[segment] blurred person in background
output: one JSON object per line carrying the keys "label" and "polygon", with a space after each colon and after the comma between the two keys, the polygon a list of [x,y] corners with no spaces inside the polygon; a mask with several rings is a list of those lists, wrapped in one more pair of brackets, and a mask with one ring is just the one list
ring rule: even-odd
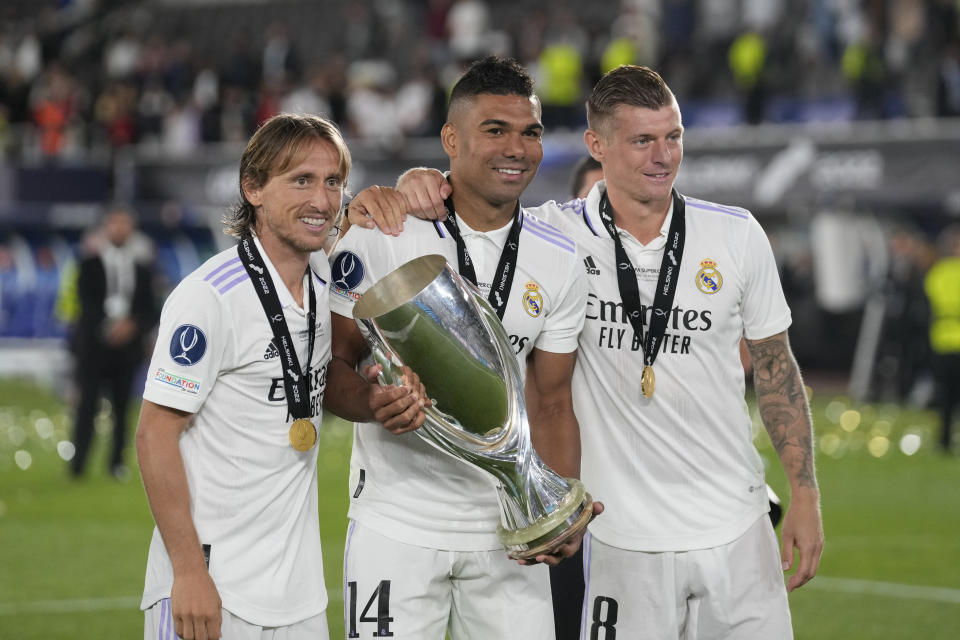
{"label": "blurred person in background", "polygon": [[113,436],[109,462],[109,472],[121,481],[130,476],[123,457],[127,433],[127,416],[133,380],[144,359],[144,339],[154,326],[155,308],[151,269],[145,260],[142,246],[137,240],[134,212],[126,205],[115,205],[108,210],[104,218],[96,249],[79,263],[76,288],[79,313],[72,335],[79,399],[75,417],[73,441],[77,451],[70,462],[70,471],[75,478],[83,474],[94,432],[94,423],[101,395],[105,392],[110,399],[113,415]]}
{"label": "blurred person in background", "polygon": [[941,423],[940,446],[945,453],[951,452],[954,409],[960,400],[960,226],[953,225],[942,231],[939,241],[942,256],[931,268],[925,277],[925,290],[930,303],[931,320],[929,333],[930,345],[933,352],[933,370],[937,388],[937,403],[939,407]]}
{"label": "blurred person in background", "polygon": [[593,187],[598,181],[603,179],[603,170],[601,165],[593,157],[588,155],[580,159],[576,164],[572,172],[570,192],[573,198],[585,198]]}
{"label": "blurred person in background", "polygon": [[920,232],[903,224],[892,231],[889,238],[889,267],[882,286],[885,302],[882,334],[879,340],[873,387],[877,397],[893,396],[899,402],[916,401],[923,388],[929,386],[928,367],[931,357],[928,332],[930,322],[928,300],[924,290],[924,278],[931,265],[924,258],[926,239]]}

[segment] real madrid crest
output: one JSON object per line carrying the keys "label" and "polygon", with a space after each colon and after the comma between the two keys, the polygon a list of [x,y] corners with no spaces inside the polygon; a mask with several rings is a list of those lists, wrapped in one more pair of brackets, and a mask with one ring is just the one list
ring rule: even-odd
{"label": "real madrid crest", "polygon": [[696,285],[700,291],[706,294],[713,294],[721,289],[723,282],[723,277],[717,269],[717,263],[710,259],[705,259],[700,262],[701,269],[696,273]]}
{"label": "real madrid crest", "polygon": [[531,317],[538,317],[543,310],[543,301],[542,296],[539,290],[540,286],[531,280],[525,286],[522,302],[525,310]]}

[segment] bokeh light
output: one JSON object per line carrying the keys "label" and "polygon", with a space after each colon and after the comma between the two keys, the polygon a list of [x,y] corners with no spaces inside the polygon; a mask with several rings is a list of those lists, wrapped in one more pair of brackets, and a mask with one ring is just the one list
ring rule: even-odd
{"label": "bokeh light", "polygon": [[840,457],[841,453],[842,442],[839,436],[835,433],[831,432],[821,437],[819,441],[821,451],[825,454],[832,457]]}
{"label": "bokeh light", "polygon": [[883,436],[877,436],[870,439],[867,447],[870,454],[878,458],[884,456],[888,451],[890,447],[890,443],[889,439]]}
{"label": "bokeh light", "polygon": [[14,460],[16,464],[21,470],[28,470],[32,464],[32,456],[28,451],[20,449],[14,455]]}
{"label": "bokeh light", "polygon": [[847,409],[847,403],[838,399],[834,399],[825,407],[825,414],[828,420],[835,424],[839,424],[842,413]]}
{"label": "bokeh light", "polygon": [[57,450],[58,454],[64,461],[68,461],[72,460],[76,453],[75,446],[73,443],[67,440],[63,440],[57,443]]}
{"label": "bokeh light", "polygon": [[55,428],[53,421],[47,417],[43,416],[34,421],[34,427],[39,437],[43,439],[51,438],[54,434]]}
{"label": "bokeh light", "polygon": [[843,430],[848,432],[852,432],[857,429],[861,422],[861,415],[859,411],[852,409],[850,409],[843,412],[840,417],[839,422],[840,425]]}
{"label": "bokeh light", "polygon": [[899,447],[900,449],[905,455],[910,456],[914,455],[920,448],[922,444],[922,440],[921,436],[915,433],[907,433],[900,438]]}
{"label": "bokeh light", "polygon": [[888,420],[878,420],[873,423],[870,429],[870,436],[889,436],[893,425]]}

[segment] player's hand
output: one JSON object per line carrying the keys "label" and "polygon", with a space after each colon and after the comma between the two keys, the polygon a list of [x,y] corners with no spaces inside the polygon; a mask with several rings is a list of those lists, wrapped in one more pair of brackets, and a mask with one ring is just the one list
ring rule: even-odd
{"label": "player's hand", "polygon": [[404,219],[409,208],[407,200],[400,192],[392,188],[374,185],[359,192],[350,202],[348,206],[348,219],[350,224],[372,229],[377,226],[384,234],[397,236],[402,232]]}
{"label": "player's hand", "polygon": [[369,406],[374,415],[374,419],[395,435],[412,431],[422,426],[426,419],[423,409],[432,405],[418,376],[408,367],[403,367],[400,386],[383,386],[377,383],[377,375],[381,369],[380,365],[372,365],[364,368],[364,375],[371,383]]}
{"label": "player's hand", "polygon": [[408,212],[418,218],[432,220],[445,220],[447,216],[447,210],[444,201],[452,194],[452,187],[445,177],[443,173],[435,169],[421,167],[408,170],[398,178],[397,188],[405,197],[409,205]]}
{"label": "player's hand", "polygon": [[214,582],[207,571],[203,570],[181,576],[175,576],[171,592],[171,608],[176,635],[185,640],[217,640],[221,637],[222,603]]}
{"label": "player's hand", "polygon": [[[581,546],[583,538],[588,528],[584,527],[569,537],[562,541],[546,553],[536,556],[535,559],[527,560],[518,559],[517,562],[522,565],[530,565],[542,563],[552,566],[556,566],[564,560],[573,556]],[[595,501],[591,504],[593,512],[591,516],[590,522],[603,512],[604,506],[601,502]]]}
{"label": "player's hand", "polygon": [[[791,493],[791,502],[784,518],[782,532],[782,567],[785,572],[794,567],[796,562],[796,571],[789,579],[787,585],[788,592],[800,587],[814,577],[818,569],[823,548],[824,536],[819,504],[819,494],[816,489],[794,488]],[[798,560],[794,554],[795,548],[799,556]]]}

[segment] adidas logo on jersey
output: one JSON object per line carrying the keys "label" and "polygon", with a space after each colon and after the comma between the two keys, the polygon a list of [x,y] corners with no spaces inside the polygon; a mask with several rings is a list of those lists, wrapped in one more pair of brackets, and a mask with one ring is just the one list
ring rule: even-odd
{"label": "adidas logo on jersey", "polygon": [[587,274],[590,275],[600,275],[600,270],[598,269],[592,256],[587,256],[583,261],[585,265]]}
{"label": "adidas logo on jersey", "polygon": [[279,357],[279,351],[272,340],[271,340],[263,356],[263,360],[268,360]]}

